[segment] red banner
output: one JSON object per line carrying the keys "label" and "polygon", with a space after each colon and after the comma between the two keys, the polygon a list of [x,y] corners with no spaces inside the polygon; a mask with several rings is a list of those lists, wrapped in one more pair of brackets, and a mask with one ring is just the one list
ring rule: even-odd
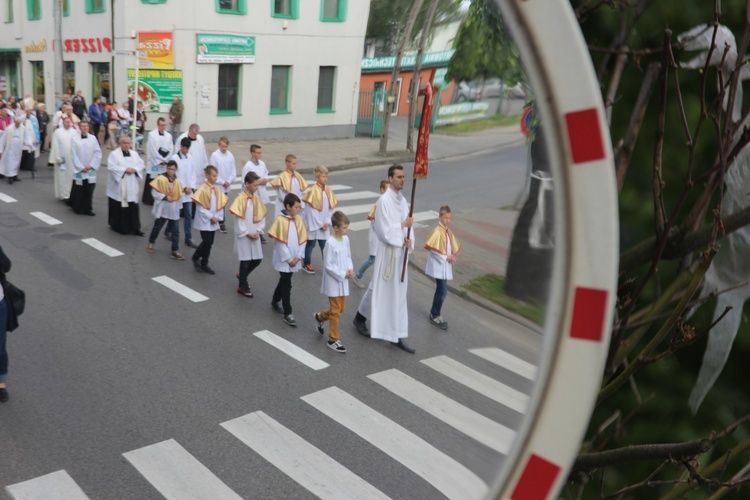
{"label": "red banner", "polygon": [[429,135],[431,124],[431,118],[434,105],[434,101],[435,93],[432,85],[428,82],[424,90],[419,92],[425,96],[418,135],[417,149],[415,158],[414,179],[426,178],[428,174],[428,155]]}

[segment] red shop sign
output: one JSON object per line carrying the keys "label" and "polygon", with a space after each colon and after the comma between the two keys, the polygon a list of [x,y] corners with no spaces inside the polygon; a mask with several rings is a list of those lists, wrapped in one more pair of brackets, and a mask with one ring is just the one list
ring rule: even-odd
{"label": "red shop sign", "polygon": [[64,48],[64,53],[73,52],[77,53],[82,52],[86,53],[105,52],[111,52],[111,40],[108,36],[101,38],[79,38],[65,39],[63,40]]}

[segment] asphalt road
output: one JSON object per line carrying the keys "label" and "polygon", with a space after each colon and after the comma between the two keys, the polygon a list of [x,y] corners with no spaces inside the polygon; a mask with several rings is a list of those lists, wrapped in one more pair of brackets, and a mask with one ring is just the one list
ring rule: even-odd
{"label": "asphalt road", "polygon": [[[12,197],[16,202],[0,202],[0,243],[14,263],[10,279],[27,292],[27,311],[21,318],[21,328],[9,335],[11,400],[0,408],[0,498],[13,498],[4,487],[16,485],[14,493],[20,499],[20,483],[58,472],[53,478],[73,482],[91,499],[137,499],[186,498],[186,489],[196,498],[237,498],[219,495],[222,487],[242,498],[337,498],[375,495],[376,490],[391,498],[476,497],[494,478],[523,419],[523,408],[503,401],[502,393],[530,395],[533,375],[513,364],[502,367],[479,354],[506,353],[533,366],[539,355],[541,336],[452,295],[447,300],[442,314],[451,325],[447,333],[433,327],[427,320],[434,284],[415,270],[409,272],[410,342],[418,351],[412,356],[388,344],[360,337],[350,325],[363,291],[353,286],[342,322],[342,340],[349,351],[343,355],[327,349],[312,320],[313,313],[327,307],[327,299],[319,293],[320,277],[298,273],[293,277],[292,303],[299,328],[290,328],[269,306],[278,275],[270,265],[272,245],[264,246],[265,261],[251,276],[254,300],[235,294],[237,265],[230,234],[217,234],[211,260],[216,276],[194,272],[190,261],[179,262],[169,259],[169,243],[160,237],[154,254],[145,253],[146,238],[118,235],[106,226],[105,169],[100,170],[94,206],[96,217],[78,216],[53,198],[52,169],[40,167],[36,180],[0,185],[0,194]],[[525,147],[513,146],[459,159],[432,163],[429,178],[418,185],[416,213],[435,209],[447,202],[457,211],[512,205],[525,176]],[[329,184],[342,186],[336,194],[355,193],[341,207],[370,205],[386,166],[332,173]],[[506,386],[495,399],[450,378],[437,368],[448,364],[475,381],[487,377]],[[254,334],[265,331],[273,333],[267,338],[285,340],[328,366],[312,369]],[[208,298],[196,303],[154,280],[163,275]],[[350,233],[356,266],[367,256],[367,230]],[[339,471],[286,434],[291,431],[344,468]],[[91,237],[123,254],[111,257],[81,241]],[[149,207],[141,206],[141,218],[147,234],[153,220]],[[256,443],[250,446],[237,437],[254,428]],[[39,211],[60,221],[52,226],[30,213]],[[209,488],[216,496],[199,497],[201,487]],[[312,262],[319,267],[322,257],[317,249]],[[363,219],[367,213],[350,214],[352,221]]]}

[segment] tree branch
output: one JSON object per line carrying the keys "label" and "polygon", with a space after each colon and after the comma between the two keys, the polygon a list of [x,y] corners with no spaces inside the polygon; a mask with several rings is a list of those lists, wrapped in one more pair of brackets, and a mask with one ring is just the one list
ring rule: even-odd
{"label": "tree branch", "polygon": [[572,472],[587,471],[603,467],[642,460],[657,460],[678,459],[697,456],[709,450],[713,445],[712,440],[704,438],[699,440],[673,444],[672,443],[662,444],[634,445],[600,452],[580,454],[572,467]]}

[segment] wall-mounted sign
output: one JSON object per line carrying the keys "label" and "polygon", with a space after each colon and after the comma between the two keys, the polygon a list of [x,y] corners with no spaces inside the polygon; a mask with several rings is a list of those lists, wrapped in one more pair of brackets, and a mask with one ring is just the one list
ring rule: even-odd
{"label": "wall-mounted sign", "polygon": [[82,52],[86,53],[107,52],[111,52],[112,49],[111,44],[111,40],[108,36],[101,38],[81,38],[65,39],[63,40],[64,52],[68,53],[73,52],[77,53]]}
{"label": "wall-mounted sign", "polygon": [[[422,68],[426,68],[431,67],[447,65],[456,49],[451,49],[446,51],[427,53],[422,55]],[[361,65],[361,70],[368,70],[391,69],[394,67],[396,56],[386,56],[388,57],[368,58],[363,59]],[[410,55],[404,55],[401,60],[401,69],[411,68],[415,65],[416,59],[415,53]]]}
{"label": "wall-mounted sign", "polygon": [[255,63],[255,36],[245,36],[214,34],[197,34],[197,63]]}
{"label": "wall-mounted sign", "polygon": [[[139,101],[142,101],[146,110],[161,112],[168,112],[175,97],[182,97],[182,70],[162,70],[144,69],[139,71],[138,88]],[[128,93],[130,94],[133,90],[135,82],[135,69],[128,69]]]}
{"label": "wall-mounted sign", "polygon": [[39,53],[46,52],[47,48],[47,44],[46,39],[42,39],[41,41],[37,42],[32,42],[28,45],[24,46],[24,53]]}
{"label": "wall-mounted sign", "polygon": [[174,57],[173,36],[173,32],[138,32],[138,51],[145,55],[140,61],[140,66],[157,69],[170,69],[174,68]]}

